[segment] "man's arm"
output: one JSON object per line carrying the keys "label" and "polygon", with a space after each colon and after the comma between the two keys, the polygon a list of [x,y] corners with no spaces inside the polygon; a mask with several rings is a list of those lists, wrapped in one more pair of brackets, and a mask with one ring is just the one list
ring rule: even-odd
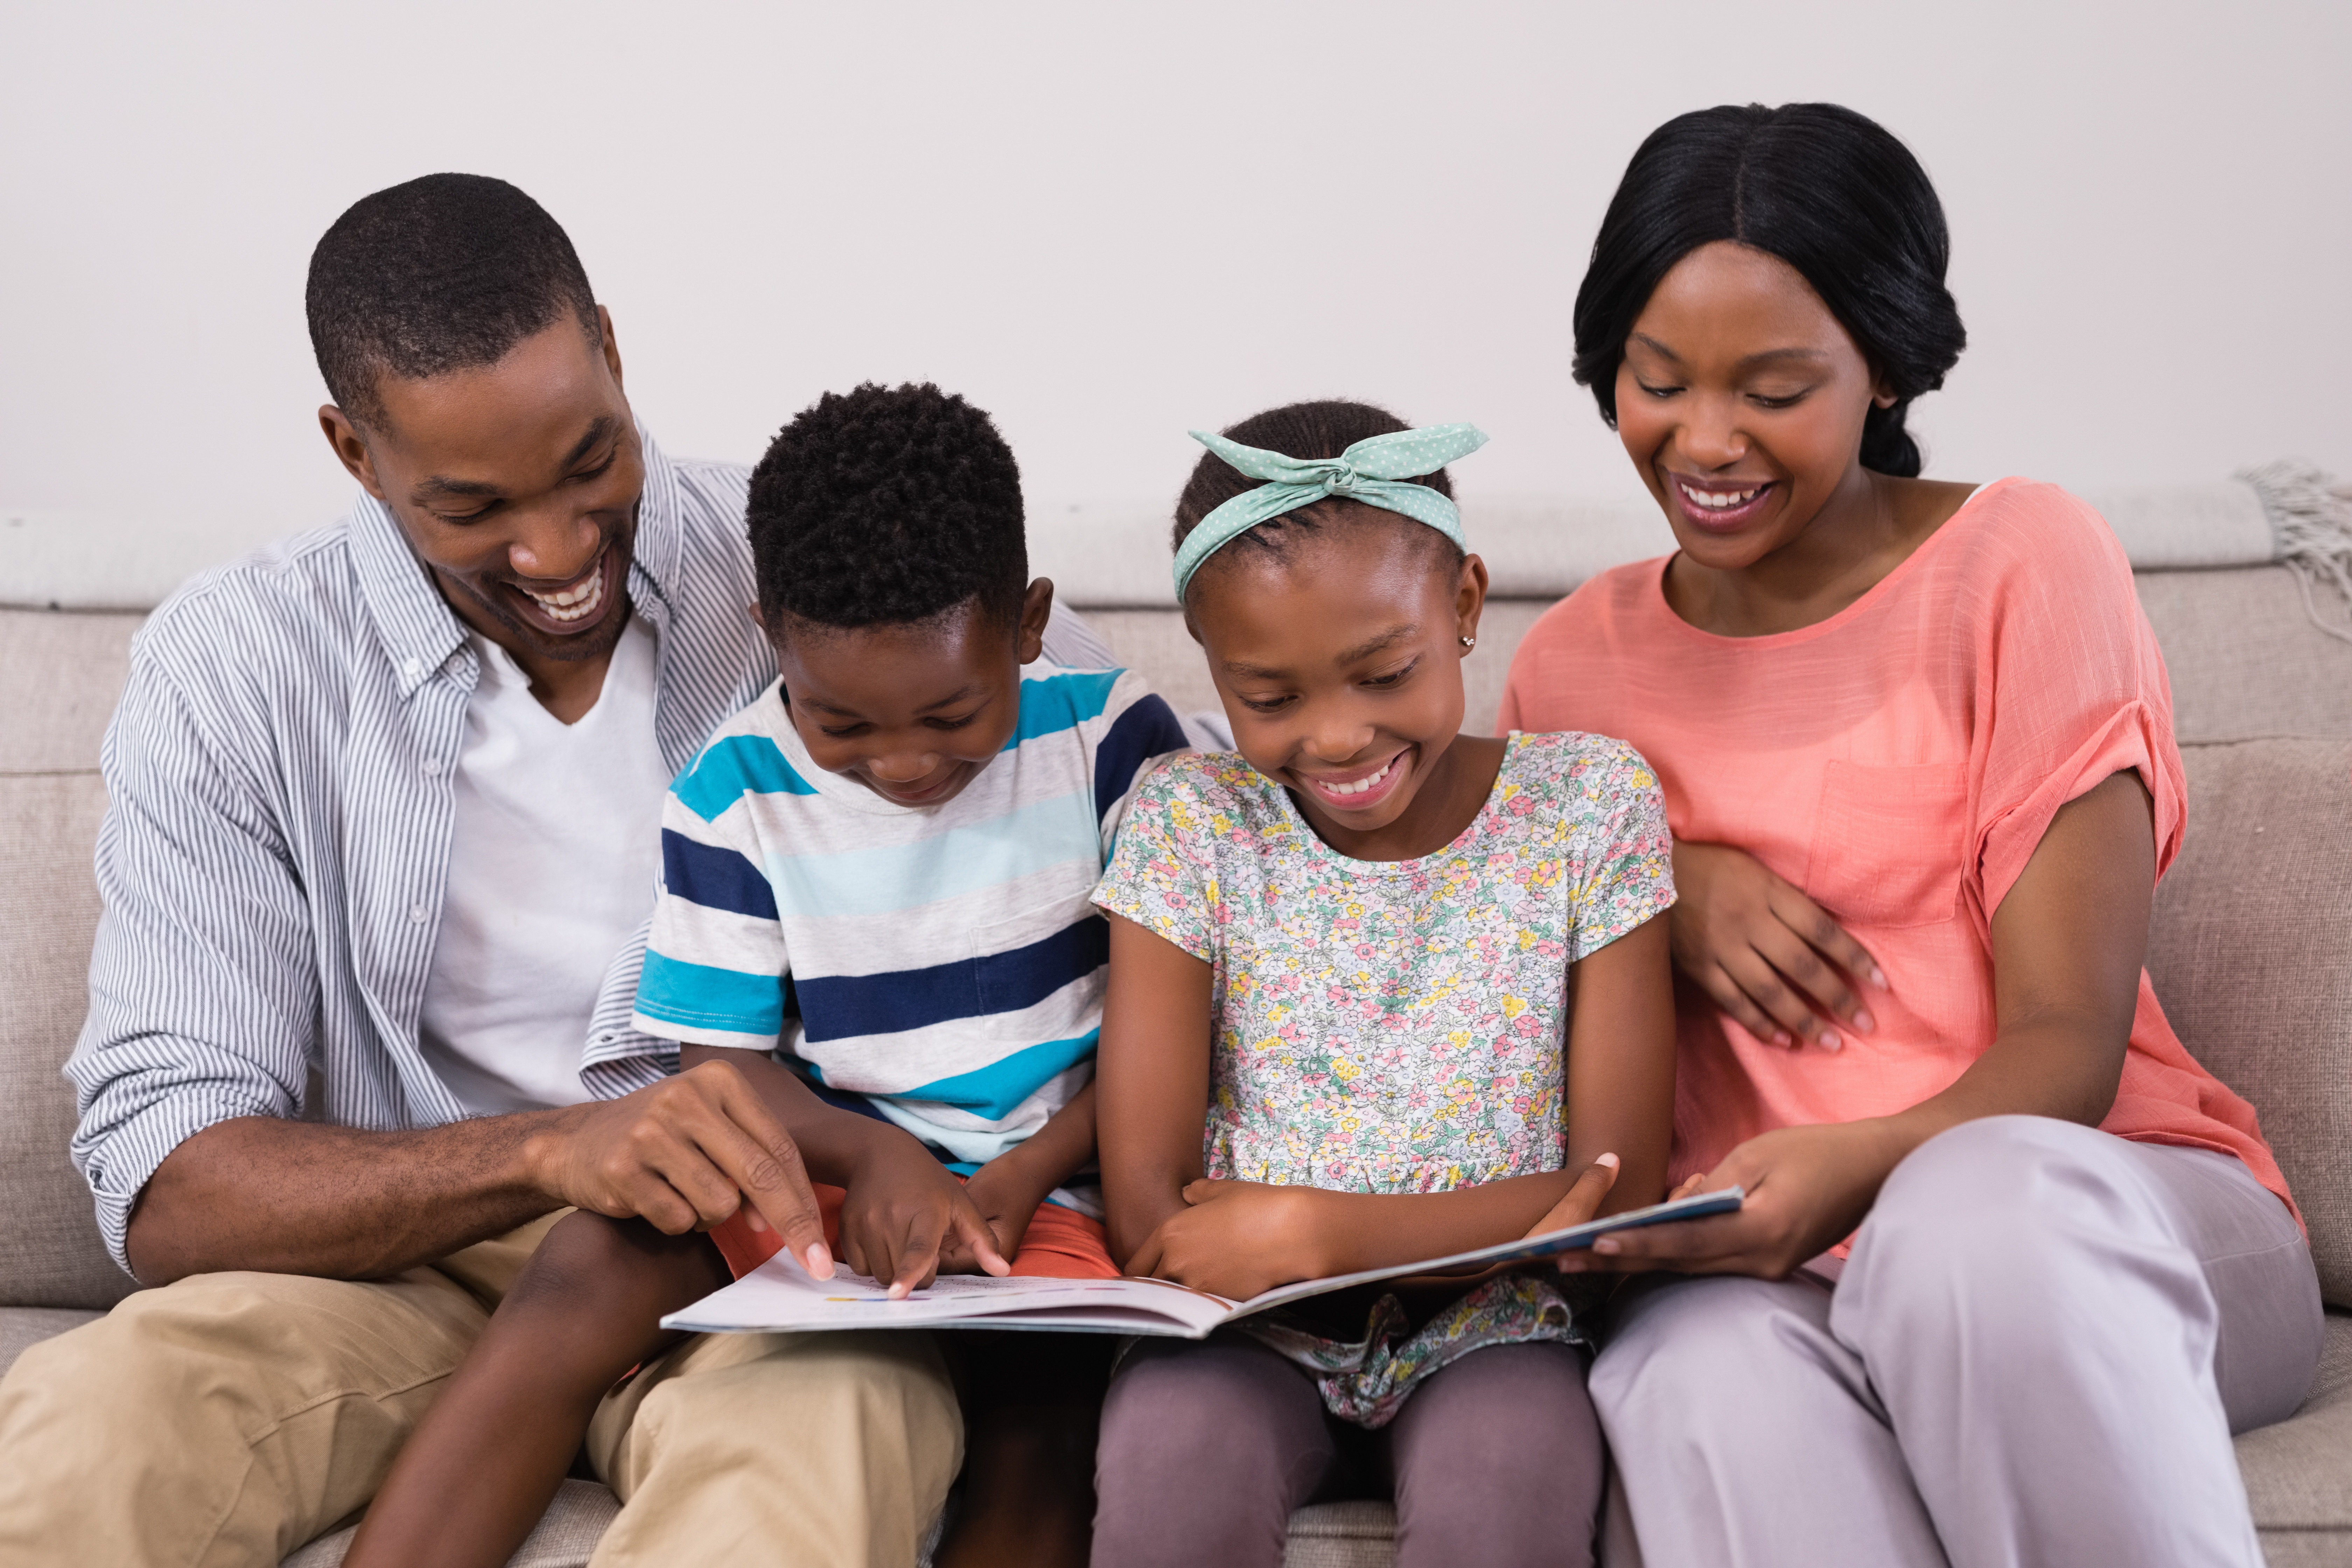
{"label": "man's arm", "polygon": [[747,1197],[799,1257],[825,1250],[815,1202],[795,1142],[738,1070],[715,1062],[618,1100],[476,1120],[418,1131],[373,1131],[250,1116],[213,1124],[179,1144],[148,1181],[131,1219],[126,1251],[142,1283],[160,1285],[193,1273],[237,1268],[362,1279],[394,1274],[512,1228],[556,1207],[574,1205],[617,1217],[640,1215],[669,1235],[724,1221]]}
{"label": "man's arm", "polygon": [[92,962],[90,1016],[68,1072],[79,1088],[81,1116],[72,1152],[92,1187],[101,1230],[120,1260],[150,1285],[207,1270],[255,1268],[342,1277],[382,1276],[424,1262],[566,1204],[645,1216],[673,1233],[730,1214],[748,1193],[800,1253],[822,1237],[792,1142],[736,1077],[696,1075],[613,1102],[412,1131],[372,1131],[294,1121],[320,1001],[310,909],[271,802],[268,747],[234,742],[252,723],[231,680],[189,694],[169,672],[205,666],[204,648],[170,647],[176,626],[157,625],[139,654],[104,752],[110,805],[96,866],[105,910]]}

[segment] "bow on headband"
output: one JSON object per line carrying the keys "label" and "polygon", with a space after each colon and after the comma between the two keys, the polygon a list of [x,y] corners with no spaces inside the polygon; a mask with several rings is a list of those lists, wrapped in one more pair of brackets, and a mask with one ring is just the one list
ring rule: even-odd
{"label": "bow on headband", "polygon": [[1244,475],[1268,481],[1220,505],[1186,535],[1174,558],[1174,583],[1179,602],[1201,563],[1229,542],[1260,523],[1335,495],[1396,512],[1434,528],[1459,545],[1465,543],[1458,510],[1451,500],[1427,486],[1408,481],[1430,474],[1484,446],[1488,437],[1470,424],[1455,424],[1381,435],[1354,443],[1334,459],[1303,459],[1241,445],[1215,434],[1192,430],[1192,437]]}

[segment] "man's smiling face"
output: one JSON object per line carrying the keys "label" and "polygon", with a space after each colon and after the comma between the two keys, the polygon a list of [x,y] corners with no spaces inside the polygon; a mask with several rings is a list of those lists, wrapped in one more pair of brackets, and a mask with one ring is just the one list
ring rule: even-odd
{"label": "man's smiling face", "polygon": [[371,494],[384,502],[457,615],[476,631],[504,647],[536,678],[541,663],[595,660],[609,653],[627,623],[626,581],[644,476],[641,446],[625,396],[609,315],[601,310],[601,350],[569,310],[491,364],[413,379],[384,373],[375,385],[383,413],[362,427],[332,405],[320,410],[321,423],[338,455]]}

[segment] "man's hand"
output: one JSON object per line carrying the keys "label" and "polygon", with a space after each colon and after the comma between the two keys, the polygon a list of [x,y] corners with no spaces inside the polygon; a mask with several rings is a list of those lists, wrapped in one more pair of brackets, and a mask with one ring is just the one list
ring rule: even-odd
{"label": "man's hand", "polygon": [[1912,1142],[1885,1121],[1869,1121],[1779,1129],[1739,1144],[1714,1171],[1686,1180],[1672,1195],[1678,1197],[1739,1185],[1747,1190],[1743,1207],[1733,1214],[1646,1226],[1599,1237],[1590,1250],[1560,1255],[1560,1272],[1632,1272],[1663,1269],[1698,1274],[1729,1273],[1781,1279],[1852,1233],[1864,1220],[1881,1186]]}
{"label": "man's hand", "polygon": [[572,1107],[553,1128],[530,1137],[524,1149],[535,1179],[551,1199],[616,1218],[639,1216],[668,1235],[722,1224],[748,1201],[753,1227],[773,1229],[818,1278],[830,1278],[833,1268],[814,1197],[798,1146],[772,1110],[731,1063],[707,1062],[621,1100]]}
{"label": "man's hand", "polygon": [[1836,1051],[1843,1041],[1823,1018],[1823,1013],[1866,1035],[1875,1026],[1856,985],[1888,988],[1877,962],[1859,942],[1804,893],[1738,847],[1676,841],[1673,850],[1677,900],[1669,918],[1675,965],[1756,1038],[1789,1047],[1802,1039]]}
{"label": "man's hand", "polygon": [[1187,1207],[1161,1223],[1141,1245],[1127,1267],[1132,1276],[1162,1278],[1237,1301],[1284,1285],[1330,1274],[1325,1246],[1327,1213],[1332,1194],[1312,1187],[1204,1179],[1191,1183],[1181,1190]]}
{"label": "man's hand", "polygon": [[893,1128],[875,1131],[897,1136],[875,1136],[848,1182],[840,1217],[840,1237],[844,1257],[853,1270],[887,1283],[891,1300],[929,1286],[942,1267],[943,1258],[967,1259],[980,1271],[1002,1277],[1012,1269],[989,1225],[961,1184],[911,1136]]}

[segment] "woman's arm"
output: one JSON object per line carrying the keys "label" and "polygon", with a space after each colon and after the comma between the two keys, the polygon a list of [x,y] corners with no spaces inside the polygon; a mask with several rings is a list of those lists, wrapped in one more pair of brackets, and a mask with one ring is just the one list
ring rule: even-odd
{"label": "woman's arm", "polygon": [[2023,1112],[2097,1125],[2113,1104],[2134,1018],[2156,877],[2152,799],[2136,772],[2116,773],[2060,810],[1991,921],[1996,999],[1996,1039],[1950,1088],[1902,1113],[1851,1122],[1777,1130],[1745,1142],[1689,1190],[1744,1185],[1749,1199],[1738,1214],[1606,1237],[1579,1267],[1784,1276],[1853,1231],[1897,1163],[1934,1134],[1977,1117]]}
{"label": "woman's arm", "polygon": [[[1370,1194],[1244,1183],[1192,1181],[1174,1187],[1151,1232],[1127,1254],[1130,1272],[1150,1272],[1232,1297],[1245,1297],[1284,1283],[1417,1261],[1516,1238],[1533,1230],[1581,1223],[1606,1205],[1610,1212],[1654,1201],[1663,1189],[1671,1129],[1674,1030],[1664,919],[1656,917],[1576,965],[1572,973],[1567,1075],[1568,1131],[1564,1167],[1431,1194]],[[1202,1067],[1194,1102],[1205,1107],[1206,1008],[1201,1034]],[[1106,1179],[1116,1136],[1105,1112]],[[1201,1170],[1197,1134],[1190,1148],[1192,1174]],[[1171,1169],[1154,1190],[1167,1195],[1176,1172]],[[1114,945],[1114,986],[1119,950]]]}
{"label": "woman's arm", "polygon": [[1135,922],[1107,913],[1110,928],[1110,966],[1097,1058],[1096,1108],[1109,1251],[1124,1266],[1164,1220],[1185,1208],[1184,1189],[1202,1177],[1202,1148],[1210,1076],[1212,972],[1209,964]]}

